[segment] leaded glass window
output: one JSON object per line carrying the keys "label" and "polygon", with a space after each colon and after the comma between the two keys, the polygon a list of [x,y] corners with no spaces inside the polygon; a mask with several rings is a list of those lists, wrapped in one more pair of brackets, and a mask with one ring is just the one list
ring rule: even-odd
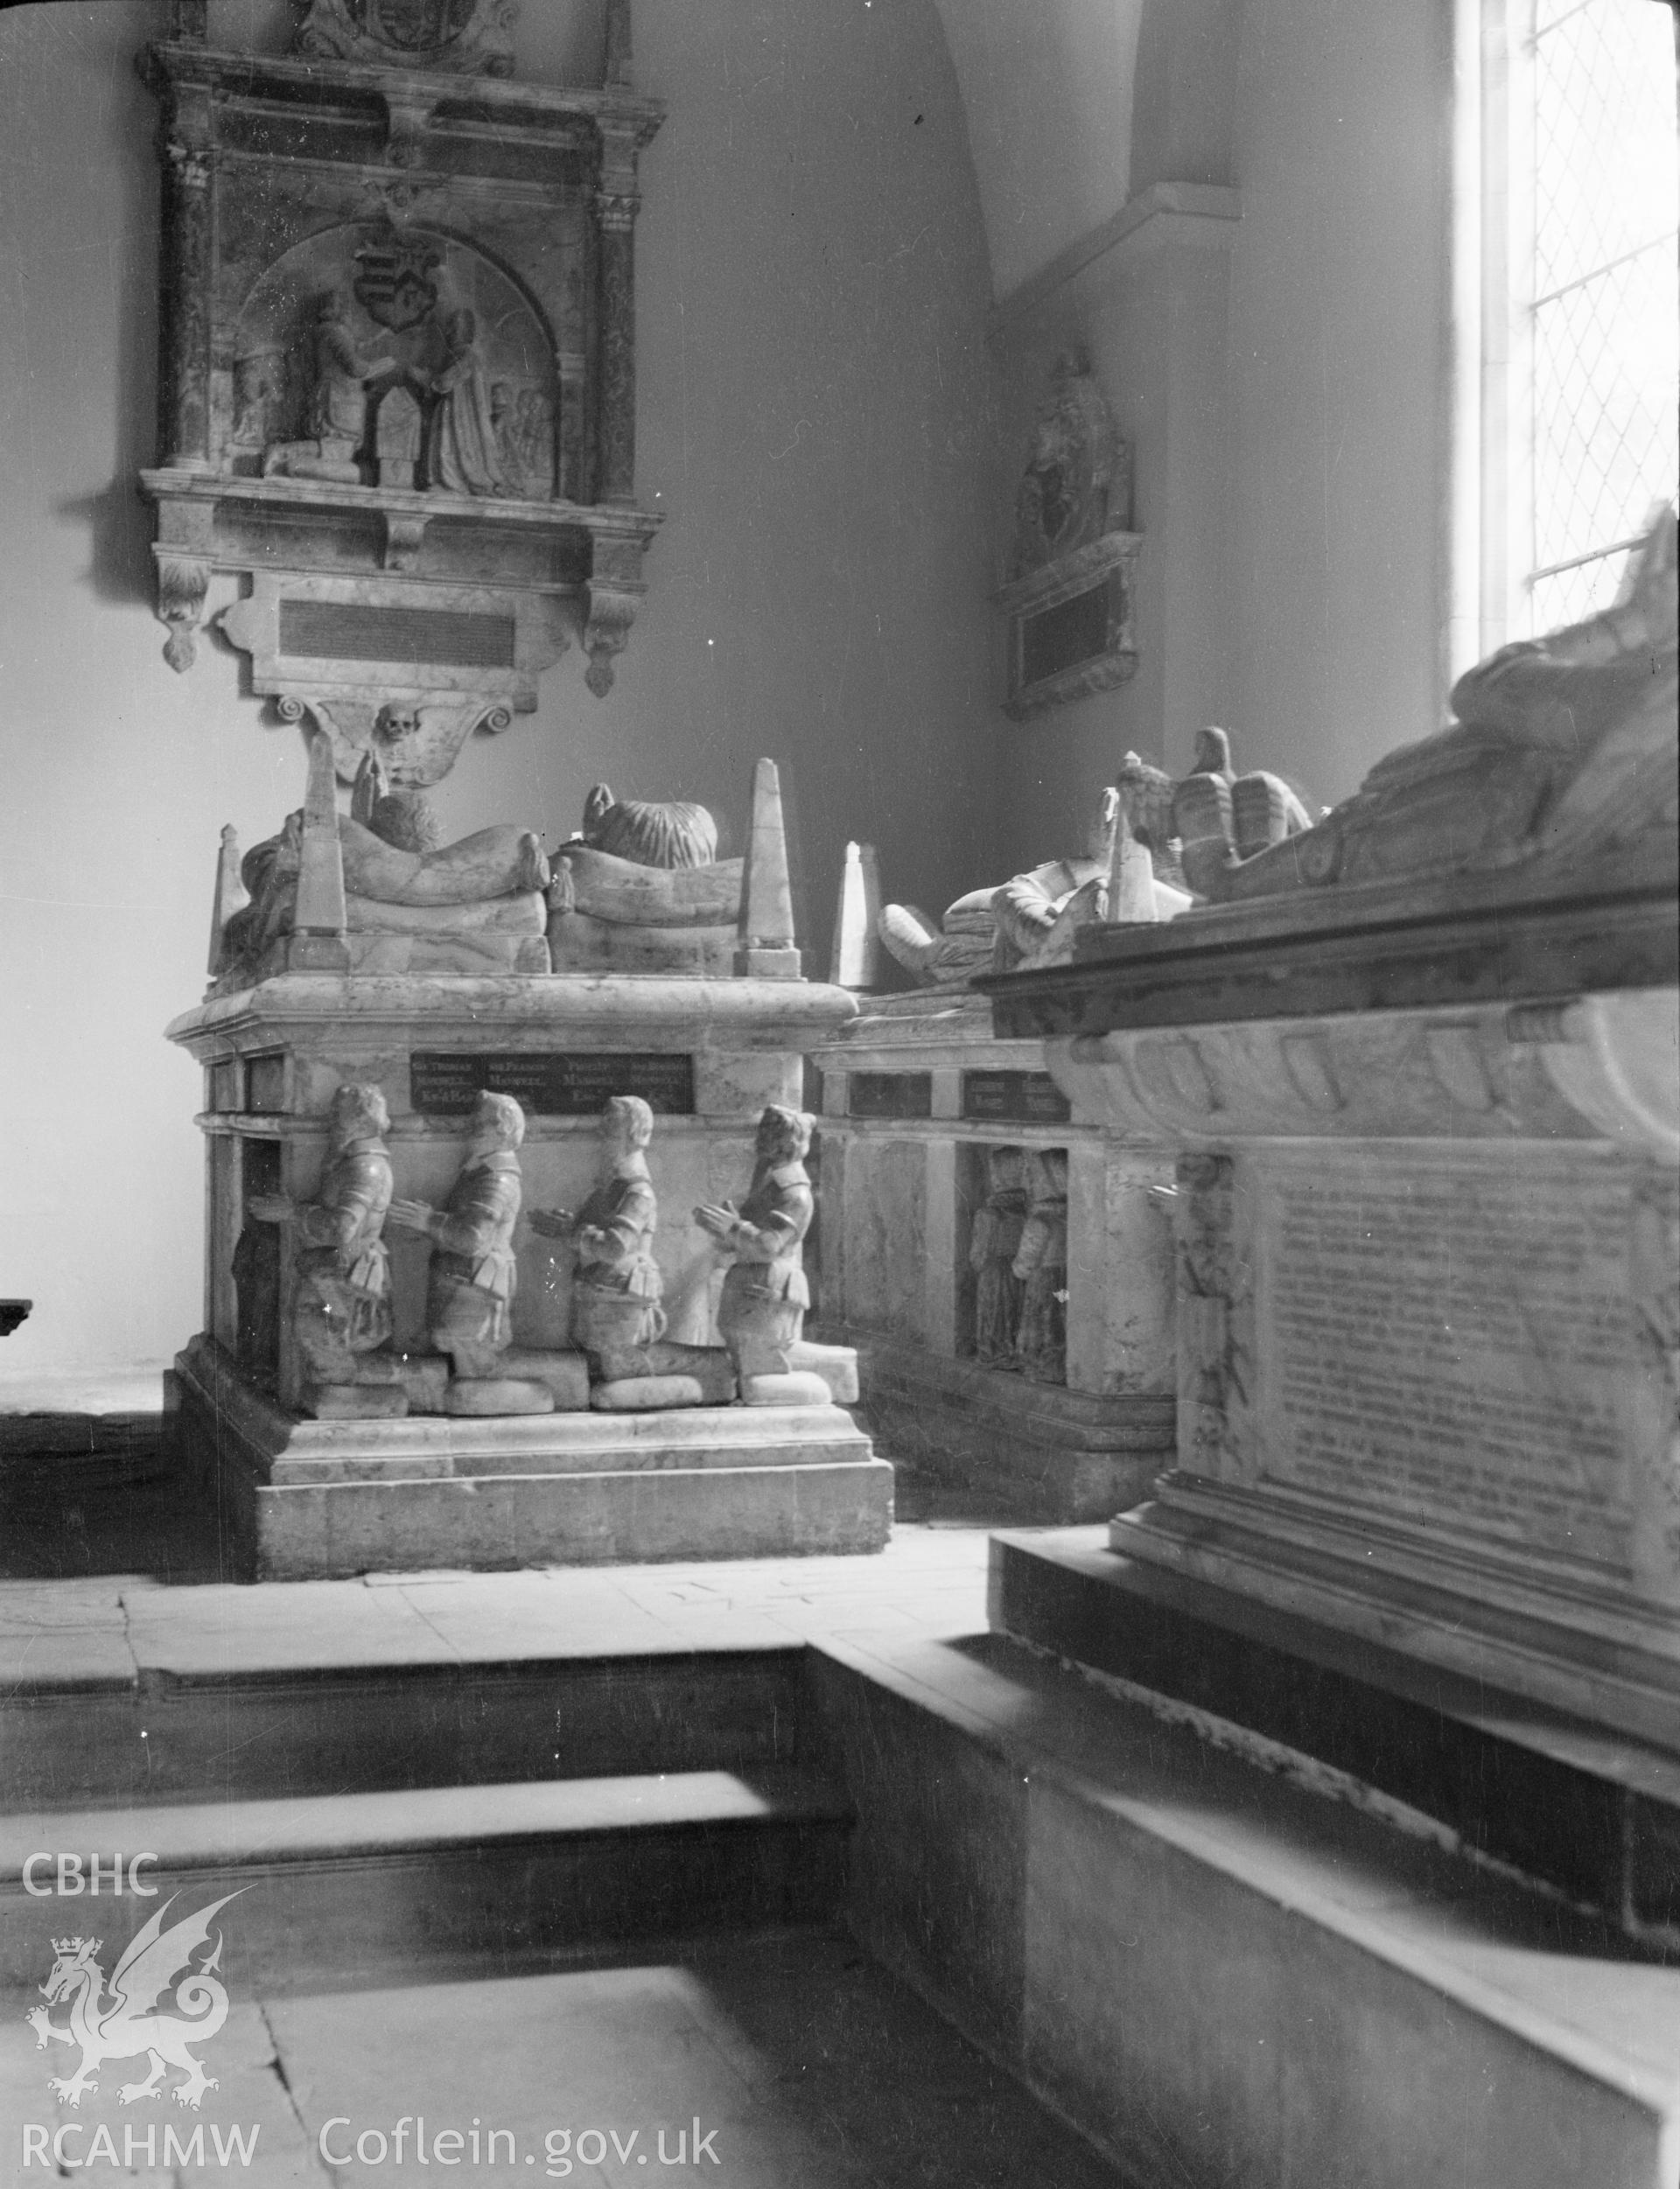
{"label": "leaded glass window", "polygon": [[1676,262],[1676,207],[1680,199],[1680,143],[1676,137],[1675,17],[1661,0],[1521,0],[1505,92],[1514,107],[1504,138],[1512,165],[1506,269],[1513,320],[1508,364],[1528,384],[1510,391],[1508,506],[1510,633],[1545,631],[1608,605],[1654,502],[1674,496],[1680,468],[1680,267]]}

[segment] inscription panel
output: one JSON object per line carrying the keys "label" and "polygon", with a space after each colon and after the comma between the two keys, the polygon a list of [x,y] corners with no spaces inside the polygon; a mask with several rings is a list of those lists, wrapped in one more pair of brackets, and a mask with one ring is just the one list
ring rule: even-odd
{"label": "inscription panel", "polygon": [[1105,577],[1091,587],[1051,606],[1022,618],[1020,630],[1020,678],[1028,686],[1104,654],[1111,644],[1111,577]]}
{"label": "inscription panel", "polygon": [[1504,1168],[1320,1164],[1260,1174],[1253,1214],[1259,1269],[1255,1325],[1264,1476],[1412,1521],[1433,1521],[1509,1542],[1626,1567],[1642,1503],[1627,1409],[1637,1367],[1628,1297],[1629,1201],[1626,1184],[1611,1177],[1563,1183]]}
{"label": "inscription panel", "polygon": [[443,1116],[469,1115],[481,1092],[512,1094],[529,1115],[598,1115],[611,1096],[633,1094],[647,1101],[656,1115],[692,1115],[695,1109],[693,1056],[657,1053],[510,1053],[414,1052],[410,1060],[410,1102],[416,1111]]}
{"label": "inscription panel", "polygon": [[1071,1120],[1070,1102],[1048,1074],[1014,1070],[967,1070],[962,1075],[961,1115],[966,1121],[1063,1123]]}
{"label": "inscription panel", "polygon": [[508,669],[514,665],[516,629],[513,618],[478,612],[284,598],[280,603],[278,651],[287,656],[356,661],[365,661]]}
{"label": "inscription panel", "polygon": [[932,1114],[932,1075],[927,1072],[854,1072],[849,1074],[847,1115],[862,1119],[896,1119],[930,1118]]}

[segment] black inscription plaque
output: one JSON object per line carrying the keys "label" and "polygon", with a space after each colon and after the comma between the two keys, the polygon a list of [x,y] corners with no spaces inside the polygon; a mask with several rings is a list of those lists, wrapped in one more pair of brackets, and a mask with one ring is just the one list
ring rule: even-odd
{"label": "black inscription plaque", "polygon": [[1111,584],[1107,576],[1096,585],[1063,601],[1022,618],[1020,627],[1020,682],[1025,687],[1104,654],[1111,645]]}
{"label": "black inscription plaque", "polygon": [[481,1091],[514,1095],[528,1114],[538,1115],[598,1115],[612,1094],[635,1094],[644,1099],[656,1114],[679,1115],[694,1114],[694,1061],[691,1054],[652,1053],[507,1053],[415,1052],[410,1057],[410,1101],[414,1110],[433,1115],[460,1115],[471,1113]]}
{"label": "black inscription plaque", "polygon": [[493,668],[514,667],[516,630],[513,618],[479,612],[283,598],[279,613],[279,651],[285,655],[332,660],[385,661]]}
{"label": "black inscription plaque", "polygon": [[932,1076],[930,1073],[856,1072],[850,1074],[847,1115],[854,1118],[902,1119],[931,1117],[932,1111]]}
{"label": "black inscription plaque", "polygon": [[1071,1119],[1069,1101],[1047,1074],[1006,1070],[968,1071],[962,1073],[961,1115],[966,1121],[1063,1123]]}

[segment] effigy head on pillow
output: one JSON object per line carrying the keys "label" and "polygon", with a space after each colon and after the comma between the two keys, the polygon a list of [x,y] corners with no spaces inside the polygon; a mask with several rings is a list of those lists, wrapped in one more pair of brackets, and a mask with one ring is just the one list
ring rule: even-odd
{"label": "effigy head on pillow", "polygon": [[559,849],[549,896],[549,943],[556,972],[657,973],[682,977],[727,977],[745,973],[779,978],[799,977],[778,774],[774,763],[761,759],[755,767],[748,857],[719,860],[718,825],[706,808],[689,801],[620,801],[605,783],[589,792],[579,836]]}
{"label": "effigy head on pillow", "polygon": [[712,815],[704,806],[686,801],[658,802],[616,800],[609,786],[598,783],[588,794],[578,842],[584,846],[647,868],[671,870],[699,867],[716,864],[719,832]]}

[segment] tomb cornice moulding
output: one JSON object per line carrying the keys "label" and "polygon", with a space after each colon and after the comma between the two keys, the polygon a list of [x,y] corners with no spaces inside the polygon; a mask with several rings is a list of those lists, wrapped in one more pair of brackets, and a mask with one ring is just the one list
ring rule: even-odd
{"label": "tomb cornice moulding", "polygon": [[164,1034],[204,1061],[274,1048],[290,1039],[325,1035],[341,1045],[413,1047],[424,1028],[426,1046],[483,1046],[492,1027],[496,1047],[543,1046],[561,1033],[581,1046],[618,1051],[682,1022],[696,1050],[769,1050],[829,1039],[858,1010],[855,997],[830,984],[744,976],[717,980],[598,976],[366,975],[332,978],[306,973],[278,975],[237,993],[211,997],[172,1021]]}
{"label": "tomb cornice moulding", "polygon": [[1225,1148],[1262,1139],[1460,1140],[1530,1150],[1541,1140],[1673,1161],[1680,1155],[1680,1097],[1673,1071],[1680,1031],[1680,990],[1663,988],[1598,994],[1553,1005],[1488,1004],[1302,1018],[1276,1018],[1190,1026],[1119,1029],[1046,1042],[1046,1066],[1076,1110],[1124,1136],[1182,1145]]}
{"label": "tomb cornice moulding", "polygon": [[556,86],[518,81],[509,78],[419,69],[359,59],[241,53],[178,41],[158,41],[146,48],[138,63],[143,79],[154,92],[220,94],[227,101],[250,106],[295,106],[302,99],[318,111],[330,111],[335,103],[396,101],[407,110],[423,109],[441,126],[469,135],[500,136],[512,132],[556,138],[555,125],[570,119],[644,150],[666,118],[664,102],[621,86]]}

